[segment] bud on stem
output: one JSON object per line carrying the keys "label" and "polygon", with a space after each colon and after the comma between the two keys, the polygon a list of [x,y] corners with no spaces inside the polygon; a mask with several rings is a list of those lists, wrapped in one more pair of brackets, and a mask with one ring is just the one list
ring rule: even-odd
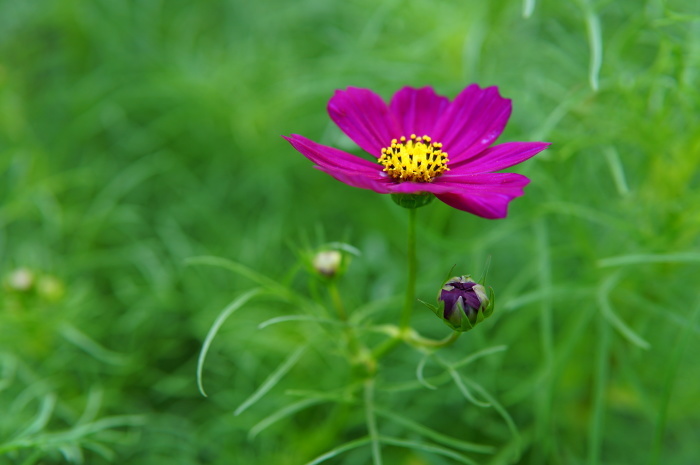
{"label": "bud on stem", "polygon": [[493,313],[493,291],[488,297],[484,286],[474,281],[468,276],[454,277],[448,280],[439,291],[437,307],[430,306],[434,313],[453,329],[462,332],[468,331]]}

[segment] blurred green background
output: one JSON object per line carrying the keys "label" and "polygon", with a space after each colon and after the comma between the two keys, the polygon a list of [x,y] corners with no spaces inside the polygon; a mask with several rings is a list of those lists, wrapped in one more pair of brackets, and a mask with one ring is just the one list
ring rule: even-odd
{"label": "blurred green background", "polygon": [[[371,88],[387,98],[403,85],[429,85],[451,98],[468,84],[495,85],[514,102],[514,114],[500,141],[551,141],[553,147],[514,170],[532,178],[525,197],[512,202],[508,219],[488,222],[436,202],[419,211],[419,298],[431,301],[448,270],[480,276],[490,256],[489,283],[497,293],[495,316],[443,352],[453,361],[488,347],[506,345],[508,349],[467,366],[464,373],[488,389],[514,419],[526,464],[689,464],[698,462],[697,433],[700,429],[700,301],[698,290],[700,251],[700,6],[692,0],[589,1],[269,0],[253,1],[115,0],[0,0],[0,271],[3,282],[0,311],[0,464],[108,463],[133,464],[304,464],[333,448],[365,435],[362,410],[324,403],[283,419],[251,438],[247,433],[262,419],[304,396],[302,390],[329,391],[344,386],[348,369],[328,341],[317,343],[266,397],[239,416],[232,413],[298,345],[326,333],[309,325],[281,324],[258,330],[260,322],[299,311],[271,302],[250,304],[225,322],[203,370],[208,399],[198,394],[194,371],[201,343],[220,310],[253,284],[240,275],[212,267],[187,265],[187,258],[208,254],[234,260],[278,281],[298,267],[297,249],[342,240],[361,250],[340,286],[349,310],[378,299],[390,302],[403,291],[406,214],[386,197],[343,185],[314,169],[279,136],[293,133],[355,151],[328,119],[324,107],[335,89],[350,85]],[[441,434],[493,446],[491,453],[461,452],[462,460],[395,445],[383,445],[386,464],[510,463],[516,444],[506,423],[495,409],[474,407],[453,387],[403,389],[415,379],[416,354],[397,350],[378,379],[377,404]],[[418,308],[415,328],[439,338],[447,330],[427,309]],[[417,429],[379,417],[381,434],[416,440]],[[372,463],[368,445],[330,459],[335,464]],[[392,322],[393,311],[375,314],[378,322]],[[304,288],[301,274],[290,285]]]}

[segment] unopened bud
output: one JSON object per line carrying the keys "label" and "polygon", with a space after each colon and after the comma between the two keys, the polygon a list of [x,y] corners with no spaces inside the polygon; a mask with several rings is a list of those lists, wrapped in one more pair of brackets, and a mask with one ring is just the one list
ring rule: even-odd
{"label": "unopened bud", "polygon": [[8,278],[7,282],[10,288],[15,291],[26,292],[30,290],[33,286],[35,282],[35,277],[34,273],[30,270],[26,268],[18,268],[11,273]]}
{"label": "unopened bud", "polygon": [[330,278],[337,274],[341,267],[343,259],[342,253],[337,250],[324,250],[326,251],[321,251],[315,254],[312,261],[313,268],[319,273],[324,276]]}
{"label": "unopened bud", "polygon": [[443,320],[447,325],[457,331],[468,331],[493,313],[493,293],[489,299],[483,285],[476,282],[468,276],[450,278],[443,286],[438,295],[438,307],[433,309],[437,316]]}

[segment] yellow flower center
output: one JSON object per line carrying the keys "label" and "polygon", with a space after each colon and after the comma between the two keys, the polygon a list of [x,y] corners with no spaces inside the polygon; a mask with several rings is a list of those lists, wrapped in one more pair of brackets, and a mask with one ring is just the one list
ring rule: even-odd
{"label": "yellow flower center", "polygon": [[391,140],[391,146],[382,149],[382,154],[378,162],[384,166],[384,171],[396,181],[429,182],[442,173],[447,170],[448,154],[441,150],[442,144],[438,142],[432,142],[430,137],[426,135],[418,138],[414,133],[408,140],[404,137]]}

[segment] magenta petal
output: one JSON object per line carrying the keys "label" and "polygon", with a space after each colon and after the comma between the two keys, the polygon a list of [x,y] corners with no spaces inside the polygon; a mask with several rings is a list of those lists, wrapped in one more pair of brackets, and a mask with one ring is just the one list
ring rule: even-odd
{"label": "magenta petal", "polygon": [[367,89],[348,87],[345,91],[337,90],[328,105],[328,111],[331,118],[342,131],[364,150],[376,157],[381,156],[381,149],[390,145],[391,139],[401,137],[395,121],[387,105],[380,96]]}
{"label": "magenta petal", "polygon": [[509,201],[524,194],[523,188],[530,182],[527,177],[513,173],[486,173],[482,174],[456,176],[447,180],[441,177],[441,182],[453,187],[452,193],[436,194],[437,198],[451,207],[468,212],[487,219],[497,219],[506,217]]}
{"label": "magenta petal", "polygon": [[330,175],[337,180],[353,187],[372,190],[378,193],[383,194],[390,193],[391,181],[386,178],[379,177],[369,177],[363,173],[355,172],[350,172],[317,165],[316,168]]}
{"label": "magenta petal", "polygon": [[298,135],[283,137],[296,149],[312,161],[319,170],[323,171],[344,183],[354,187],[370,189],[380,193],[388,193],[391,182],[382,174],[381,165],[368,161],[334,148],[322,145]]}
{"label": "magenta petal", "polygon": [[498,171],[518,164],[532,157],[551,145],[550,143],[538,142],[510,142],[491,147],[475,155],[471,158],[462,160],[456,163],[450,163],[450,174],[472,173],[470,174]]}
{"label": "magenta petal", "polygon": [[319,144],[304,137],[299,135],[294,134],[288,137],[283,136],[294,148],[300,152],[317,165],[332,169],[340,169],[346,171],[360,172],[368,176],[378,177],[381,170],[381,165],[361,158],[335,148]]}
{"label": "magenta petal", "polygon": [[409,137],[414,134],[420,137],[426,135],[433,137],[435,127],[440,115],[449,107],[449,100],[445,97],[437,95],[431,87],[426,87],[418,89],[409,87],[404,87],[395,94],[392,99],[390,104],[390,108],[398,124],[401,136]]}
{"label": "magenta petal", "polygon": [[433,139],[442,143],[452,163],[456,163],[465,158],[469,158],[475,151],[479,151],[493,143],[501,134],[510,116],[511,110],[511,101],[500,96],[497,86],[484,89],[473,83],[458,95],[442,115],[435,129]]}
{"label": "magenta petal", "polygon": [[404,182],[398,183],[392,182],[389,187],[389,191],[392,193],[413,194],[411,193],[429,192],[437,195],[438,194],[448,193],[454,191],[454,186],[447,185],[439,182]]}

